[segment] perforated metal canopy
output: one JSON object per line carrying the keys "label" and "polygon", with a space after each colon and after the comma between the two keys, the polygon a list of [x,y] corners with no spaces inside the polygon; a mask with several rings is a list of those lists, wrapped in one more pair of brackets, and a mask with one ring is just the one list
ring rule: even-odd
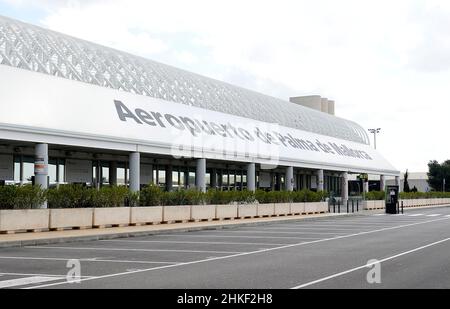
{"label": "perforated metal canopy", "polygon": [[110,88],[221,112],[267,122],[365,144],[369,144],[369,138],[364,129],[356,123],[279,99],[225,83],[113,49],[8,18],[0,16],[0,64],[19,68]]}

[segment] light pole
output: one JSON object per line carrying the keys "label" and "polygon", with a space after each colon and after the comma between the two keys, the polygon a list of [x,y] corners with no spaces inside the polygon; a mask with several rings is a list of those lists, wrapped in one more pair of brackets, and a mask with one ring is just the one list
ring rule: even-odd
{"label": "light pole", "polygon": [[376,138],[376,136],[379,132],[380,134],[381,128],[376,128],[378,129],[369,129],[368,131],[373,134],[374,134],[374,148],[377,149]]}

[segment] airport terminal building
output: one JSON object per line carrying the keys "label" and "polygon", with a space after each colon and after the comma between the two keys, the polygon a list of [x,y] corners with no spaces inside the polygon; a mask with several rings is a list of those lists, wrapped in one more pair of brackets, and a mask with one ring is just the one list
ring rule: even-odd
{"label": "airport terminal building", "polygon": [[127,185],[134,191],[152,182],[168,190],[183,188],[234,190],[298,190],[302,189],[325,190],[343,198],[348,199],[348,175],[364,173],[380,176],[383,188],[385,176],[399,176],[399,172],[372,147],[364,129],[356,123],[334,116],[334,104],[318,97],[296,98],[286,101],[268,96],[116,50],[0,16],[0,181],[4,184],[24,184],[32,182],[45,188],[65,183],[78,183],[90,186]]}

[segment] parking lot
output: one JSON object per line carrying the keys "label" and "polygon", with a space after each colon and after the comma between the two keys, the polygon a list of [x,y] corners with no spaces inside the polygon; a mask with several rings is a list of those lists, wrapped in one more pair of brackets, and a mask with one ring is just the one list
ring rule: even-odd
{"label": "parking lot", "polygon": [[[450,288],[450,208],[432,208],[426,209],[406,210],[404,215],[371,214],[345,217],[317,219],[313,221],[299,220],[261,225],[180,233],[170,233],[152,236],[29,247],[0,249],[0,288],[191,288],[225,289],[236,288],[252,289],[323,288]],[[365,266],[369,261],[375,259],[381,262],[381,283],[370,284],[367,280],[367,273],[372,269]],[[73,279],[79,274],[81,283],[67,282],[67,274]],[[78,274],[77,261],[80,265]]]}

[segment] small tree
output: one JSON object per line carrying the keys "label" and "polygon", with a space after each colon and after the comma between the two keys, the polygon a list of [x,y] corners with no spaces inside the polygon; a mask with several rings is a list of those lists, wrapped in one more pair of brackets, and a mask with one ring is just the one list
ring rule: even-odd
{"label": "small tree", "polygon": [[407,170],[404,176],[404,186],[403,191],[407,193],[411,192],[408,180],[409,176],[409,174],[408,170]]}

